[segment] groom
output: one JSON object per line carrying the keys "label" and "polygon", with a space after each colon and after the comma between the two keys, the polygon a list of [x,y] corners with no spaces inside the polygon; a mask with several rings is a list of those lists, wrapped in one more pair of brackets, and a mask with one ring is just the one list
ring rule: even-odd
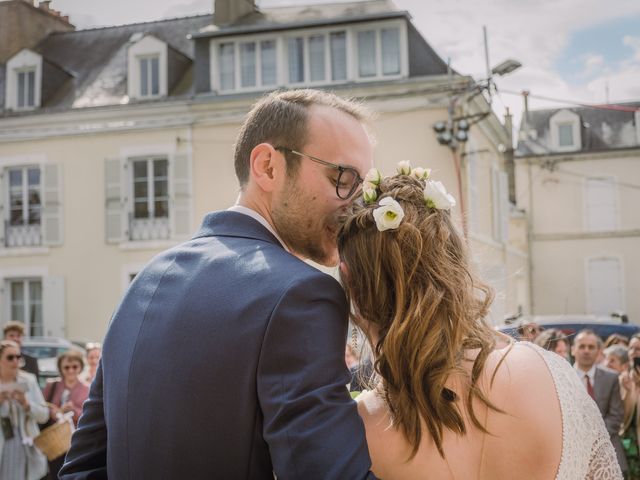
{"label": "groom", "polygon": [[209,213],[193,239],[155,257],[133,282],[114,315],[104,342],[103,357],[60,476],[64,479],[268,479],[353,479],[372,478],[363,425],[347,390],[349,375],[344,360],[348,307],[339,283],[299,259],[308,258],[325,265],[337,265],[336,235],[338,214],[351,202],[373,160],[372,145],[363,125],[365,117],[357,105],[320,91],[302,90],[272,93],[253,106],[240,130],[235,148],[235,167],[241,191],[238,203],[227,211]]}

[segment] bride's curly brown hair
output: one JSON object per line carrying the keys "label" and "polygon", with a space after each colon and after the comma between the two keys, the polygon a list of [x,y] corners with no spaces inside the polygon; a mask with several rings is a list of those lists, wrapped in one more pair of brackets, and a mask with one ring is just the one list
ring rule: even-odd
{"label": "bride's curly brown hair", "polygon": [[[379,341],[373,347],[375,354],[375,370],[383,379],[382,390],[395,425],[402,431],[412,448],[410,459],[416,455],[422,436],[421,420],[425,422],[439,452],[444,457],[442,445],[444,427],[458,434],[466,434],[466,428],[461,411],[452,392],[445,387],[448,378],[455,373],[467,375],[461,365],[464,353],[469,350],[478,351],[470,373],[468,395],[464,404],[472,423],[486,433],[473,408],[473,398],[477,399],[491,409],[501,411],[490,402],[478,385],[478,380],[488,356],[497,343],[494,332],[484,321],[493,298],[493,290],[474,274],[470,266],[466,245],[456,229],[449,211],[428,208],[423,197],[424,181],[405,175],[397,175],[382,180],[378,188],[378,200],[369,206],[358,199],[343,219],[338,239],[341,260],[346,264],[347,273],[342,278],[347,295],[357,312],[352,321],[360,325],[365,318],[379,329]],[[378,231],[372,212],[383,197],[392,197],[401,205],[405,216],[396,230]]]}

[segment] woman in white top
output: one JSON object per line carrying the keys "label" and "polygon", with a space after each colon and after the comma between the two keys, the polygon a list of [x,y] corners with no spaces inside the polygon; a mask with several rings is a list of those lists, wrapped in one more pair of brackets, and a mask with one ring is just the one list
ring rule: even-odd
{"label": "woman in white top", "polygon": [[373,472],[382,479],[543,479],[622,478],[601,415],[567,361],[528,342],[512,343],[499,337],[485,322],[493,292],[471,271],[465,242],[454,226],[449,210],[456,202],[440,183],[429,180],[427,169],[412,169],[404,162],[399,167],[400,174],[382,180],[377,170],[369,173],[363,188],[363,199],[355,202],[339,234],[342,279],[355,311],[354,321],[362,328],[372,344],[379,381],[373,389],[359,396],[358,408],[366,427]]}
{"label": "woman in white top", "polygon": [[0,420],[1,424],[0,441],[0,480],[39,480],[47,473],[47,459],[31,442],[39,433],[38,423],[44,423],[48,417],[48,411],[34,375],[19,371],[21,355],[19,345],[13,341],[5,340],[0,343]]}

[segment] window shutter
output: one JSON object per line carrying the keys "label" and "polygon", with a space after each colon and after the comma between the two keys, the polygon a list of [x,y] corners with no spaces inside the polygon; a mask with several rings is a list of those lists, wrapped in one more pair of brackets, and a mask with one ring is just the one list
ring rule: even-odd
{"label": "window shutter", "polygon": [[126,197],[123,186],[125,181],[124,168],[124,162],[119,158],[111,158],[105,160],[105,197],[106,219],[105,230],[107,243],[119,243],[125,240],[127,233],[128,216],[126,206]]}
{"label": "window shutter", "polygon": [[8,215],[5,210],[5,197],[7,189],[4,187],[6,186],[5,177],[6,177],[4,169],[0,169],[0,248],[6,247],[5,238],[5,223],[8,218]]}
{"label": "window shutter", "polygon": [[192,214],[191,209],[192,198],[191,183],[191,161],[189,155],[185,154],[178,154],[172,157],[171,166],[171,209],[170,213],[171,227],[171,233],[172,237],[178,239],[188,237],[192,232],[191,225],[192,223],[191,218]]}
{"label": "window shutter", "polygon": [[57,164],[51,163],[49,164],[44,164],[42,168],[43,173],[42,212],[42,236],[44,245],[61,245],[63,241],[62,208],[61,195],[61,167]]}
{"label": "window shutter", "polygon": [[615,179],[611,177],[604,177],[602,178],[588,178],[586,181],[586,211],[587,231],[606,231],[615,230],[618,224],[617,220],[618,216],[617,209]]}
{"label": "window shutter", "polygon": [[48,276],[42,278],[43,288],[43,317],[44,331],[46,336],[61,337],[66,337],[65,310],[65,285],[63,276]]}
{"label": "window shutter", "polygon": [[616,311],[624,310],[624,300],[622,278],[621,263],[618,258],[606,257],[604,258],[592,258],[588,260],[588,268],[587,279],[588,283],[587,302],[587,308],[590,313],[598,315],[608,315]]}

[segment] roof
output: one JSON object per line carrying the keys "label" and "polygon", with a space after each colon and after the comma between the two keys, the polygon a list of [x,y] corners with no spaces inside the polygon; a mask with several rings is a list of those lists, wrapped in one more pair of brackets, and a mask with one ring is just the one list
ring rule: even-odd
{"label": "roof", "polygon": [[546,155],[553,152],[550,134],[550,119],[556,113],[565,110],[571,111],[580,117],[582,144],[580,152],[594,152],[637,147],[640,139],[636,138],[636,127],[633,109],[640,110],[640,102],[628,102],[608,105],[601,108],[583,107],[537,110],[529,111],[527,118],[522,121],[520,127],[520,138],[516,152],[516,156]]}
{"label": "roof", "polygon": [[234,23],[222,26],[210,25],[192,33],[192,38],[225,36],[260,32],[329,25],[396,18],[410,18],[409,12],[398,10],[391,0],[369,0],[362,1],[295,6],[264,8],[240,18]]}

